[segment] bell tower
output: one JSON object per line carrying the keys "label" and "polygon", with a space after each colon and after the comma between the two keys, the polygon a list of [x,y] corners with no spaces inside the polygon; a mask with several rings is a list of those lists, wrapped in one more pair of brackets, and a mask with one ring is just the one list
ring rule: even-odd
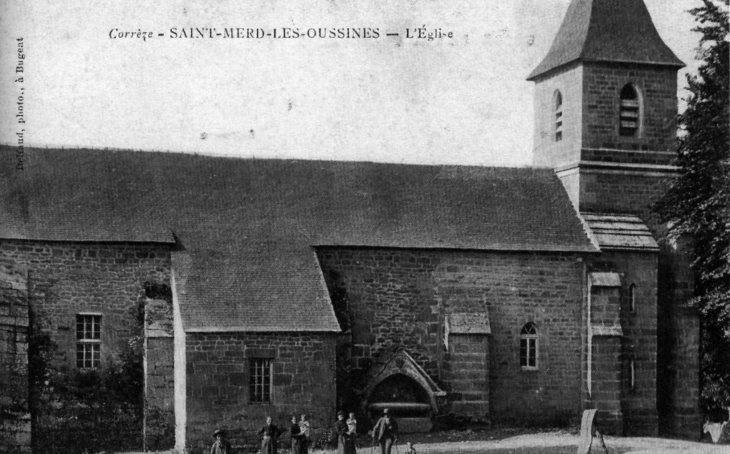
{"label": "bell tower", "polygon": [[614,432],[629,435],[676,435],[695,438],[699,435],[699,324],[697,315],[683,304],[691,298],[693,284],[688,255],[665,238],[665,226],[657,222],[650,205],[664,193],[666,182],[677,173],[672,161],[676,158],[677,72],[684,65],[661,39],[642,0],[572,0],[548,54],[527,78],[535,83],[534,166],[553,167],[603,253],[586,261],[589,283],[584,308],[582,401],[584,408],[597,408],[599,416]]}
{"label": "bell tower", "polygon": [[676,135],[675,118],[677,111],[677,70],[684,65],[661,39],[642,0],[574,0],[570,5],[564,20],[547,55],[527,79],[535,82],[534,165],[555,167],[574,203],[581,211],[640,212],[644,208],[632,200],[635,194],[626,194],[627,186],[605,178],[598,186],[589,175],[605,175],[607,171],[636,174],[670,173]]}

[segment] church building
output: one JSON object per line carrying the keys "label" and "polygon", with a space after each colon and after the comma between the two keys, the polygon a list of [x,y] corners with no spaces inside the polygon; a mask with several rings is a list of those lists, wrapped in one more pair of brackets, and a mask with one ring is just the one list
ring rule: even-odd
{"label": "church building", "polygon": [[[366,427],[385,408],[391,408],[404,431],[425,431],[454,424],[566,424],[578,421],[583,410],[595,408],[606,432],[627,435],[699,437],[699,320],[684,304],[692,297],[692,274],[680,244],[671,243],[650,209],[676,171],[672,163],[676,154],[677,72],[683,65],[661,39],[642,0],[573,0],[548,54],[527,78],[535,83],[534,168],[512,168],[227,158],[183,154],[123,151],[25,148],[25,171],[14,171],[14,150],[3,146],[0,160],[0,328],[3,362],[17,361],[29,312],[55,345],[53,363],[72,369],[97,369],[118,358],[133,336],[144,338],[145,438],[148,448],[168,444],[202,453],[215,429],[225,429],[235,447],[253,443],[266,414],[283,424],[291,414],[309,413],[314,428],[330,427],[338,409],[355,412]],[[24,385],[13,382],[3,398],[21,399]]]}

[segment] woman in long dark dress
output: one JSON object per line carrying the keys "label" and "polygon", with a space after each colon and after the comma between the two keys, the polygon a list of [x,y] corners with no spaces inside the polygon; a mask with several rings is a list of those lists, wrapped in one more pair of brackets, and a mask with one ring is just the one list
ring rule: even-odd
{"label": "woman in long dark dress", "polygon": [[338,420],[335,425],[335,430],[338,435],[338,454],[356,454],[355,436],[349,432],[350,430],[345,420],[345,413],[341,411],[338,414]]}
{"label": "woman in long dark dress", "polygon": [[261,428],[258,433],[263,436],[262,437],[261,454],[277,454],[277,438],[281,433],[280,429],[276,426],[272,424],[272,418],[269,416],[267,416],[266,421],[266,425]]}
{"label": "woman in long dark dress", "polygon": [[301,454],[302,450],[302,437],[303,437],[301,429],[297,421],[297,417],[292,415],[291,422],[290,432],[291,450],[291,454]]}
{"label": "woman in long dark dress", "polygon": [[345,416],[344,412],[340,411],[337,415],[338,419],[334,426],[336,435],[337,433],[338,445],[338,454],[346,454],[346,449],[345,447],[347,439],[349,435],[349,430],[345,421]]}
{"label": "woman in long dark dress", "polygon": [[301,437],[300,442],[300,454],[308,454],[308,448],[310,441],[310,424],[307,419],[307,415],[302,414],[299,423]]}

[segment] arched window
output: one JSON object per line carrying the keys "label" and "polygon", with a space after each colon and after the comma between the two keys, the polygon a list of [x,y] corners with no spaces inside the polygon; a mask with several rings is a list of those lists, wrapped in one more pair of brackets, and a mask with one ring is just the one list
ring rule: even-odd
{"label": "arched window", "polygon": [[637,90],[630,84],[626,84],[622,89],[620,93],[620,125],[619,130],[620,136],[631,137],[636,136],[639,129],[641,115],[640,102],[639,96]]}
{"label": "arched window", "polygon": [[523,369],[537,369],[538,365],[537,361],[538,347],[538,337],[537,328],[534,323],[530,322],[523,326],[520,339],[520,364]]}
{"label": "arched window", "polygon": [[563,102],[562,95],[560,91],[556,91],[554,97],[555,126],[555,130],[554,135],[556,142],[562,140],[563,131]]}
{"label": "arched window", "polygon": [[632,313],[636,311],[636,288],[635,284],[632,283],[629,288],[629,309]]}

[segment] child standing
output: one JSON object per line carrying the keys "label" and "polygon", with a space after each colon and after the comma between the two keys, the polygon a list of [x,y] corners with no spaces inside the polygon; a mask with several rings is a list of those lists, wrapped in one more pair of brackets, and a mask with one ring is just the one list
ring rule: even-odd
{"label": "child standing", "polygon": [[349,412],[349,417],[346,422],[348,429],[349,434],[353,437],[355,437],[357,433],[357,421],[353,412]]}

